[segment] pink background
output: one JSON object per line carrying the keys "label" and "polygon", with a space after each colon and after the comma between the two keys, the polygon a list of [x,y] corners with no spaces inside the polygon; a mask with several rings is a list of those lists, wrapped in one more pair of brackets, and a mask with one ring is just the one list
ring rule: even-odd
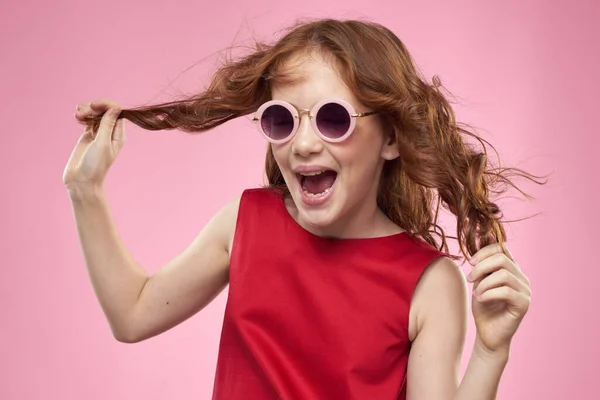
{"label": "pink background", "polygon": [[[1,228],[0,329],[0,399],[210,399],[226,293],[222,293],[208,308],[171,331],[140,344],[126,345],[114,340],[89,283],[75,231],[69,200],[60,180],[64,166],[81,130],[72,117],[77,103],[104,97],[115,99],[125,107],[164,100],[181,92],[191,93],[205,84],[218,58],[213,53],[234,43],[246,45],[252,36],[267,40],[298,17],[365,17],[389,26],[405,42],[428,78],[437,73],[449,89],[463,100],[456,110],[460,119],[479,127],[482,134],[498,147],[505,164],[522,166],[534,173],[555,173],[545,187],[523,184],[538,199],[533,203],[513,199],[505,204],[508,218],[522,218],[541,211],[541,216],[509,226],[509,242],[513,253],[532,282],[533,304],[515,339],[511,359],[501,383],[500,399],[598,399],[598,302],[595,293],[600,276],[597,253],[598,120],[600,8],[595,1],[328,1],[293,2],[222,0],[217,2],[167,1],[48,2],[25,0],[0,5],[0,114]],[[117,224],[129,248],[148,272],[153,272],[185,248],[217,209],[245,189],[261,184],[265,144],[247,119],[235,120],[206,134],[193,136],[178,132],[147,132],[127,124],[128,142],[109,176],[106,187]],[[474,333],[472,324],[464,356],[467,361]]]}

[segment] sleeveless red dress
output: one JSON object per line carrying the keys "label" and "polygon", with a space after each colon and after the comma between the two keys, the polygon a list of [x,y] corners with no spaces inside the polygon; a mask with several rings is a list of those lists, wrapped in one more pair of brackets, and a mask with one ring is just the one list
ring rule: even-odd
{"label": "sleeveless red dress", "polygon": [[378,238],[354,239],[327,239],[312,234],[300,226],[288,213],[281,196],[266,189],[249,189],[242,194],[229,271],[230,284],[219,350],[213,396],[214,400],[323,399],[404,399],[409,351],[408,325],[410,302],[418,279],[426,267],[436,258],[445,255],[433,247],[404,233]]}

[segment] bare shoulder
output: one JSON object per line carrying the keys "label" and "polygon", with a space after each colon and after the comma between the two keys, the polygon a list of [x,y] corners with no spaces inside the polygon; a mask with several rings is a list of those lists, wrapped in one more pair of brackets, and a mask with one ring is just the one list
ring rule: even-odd
{"label": "bare shoulder", "polygon": [[239,210],[241,199],[241,194],[228,203],[217,212],[209,224],[209,225],[222,239],[228,254],[231,252],[236,229]]}
{"label": "bare shoulder", "polygon": [[456,318],[460,324],[466,323],[466,309],[468,298],[468,293],[466,279],[460,267],[451,259],[447,257],[440,257],[435,260],[425,269],[416,286],[411,303],[410,312],[409,329],[410,341],[414,340],[427,322],[442,317]]}

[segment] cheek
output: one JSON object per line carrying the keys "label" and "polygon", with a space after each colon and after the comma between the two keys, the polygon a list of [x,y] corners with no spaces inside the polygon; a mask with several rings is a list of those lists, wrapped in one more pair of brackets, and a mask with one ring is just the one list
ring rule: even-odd
{"label": "cheek", "polygon": [[285,155],[286,153],[282,145],[272,145],[271,143],[271,152],[277,164],[281,167],[286,165],[287,163],[287,158]]}
{"label": "cheek", "polygon": [[376,131],[363,131],[358,133],[349,144],[347,152],[346,158],[367,163],[377,163],[378,159],[380,158],[383,147],[383,137]]}
{"label": "cheek", "polygon": [[381,157],[382,145],[380,138],[373,137],[374,135],[354,142],[342,151],[338,151],[337,158],[339,161],[349,172],[347,176],[349,179],[362,185],[366,185],[367,183],[378,179],[377,174],[378,168],[383,161]]}
{"label": "cheek", "polygon": [[274,160],[277,166],[282,174],[285,181],[289,184],[290,177],[288,172],[290,169],[290,164],[288,150],[286,150],[285,145],[271,145],[271,151]]}

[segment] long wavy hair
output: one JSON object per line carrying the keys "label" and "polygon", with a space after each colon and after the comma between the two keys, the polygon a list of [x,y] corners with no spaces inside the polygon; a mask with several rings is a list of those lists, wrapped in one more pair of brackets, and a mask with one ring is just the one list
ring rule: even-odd
{"label": "long wavy hair", "polygon": [[[343,80],[363,105],[378,112],[386,131],[395,138],[400,157],[385,163],[379,184],[378,205],[388,217],[407,232],[448,253],[448,238],[457,239],[462,254],[467,257],[488,244],[506,241],[502,212],[493,199],[512,188],[528,198],[532,198],[513,183],[513,178],[522,177],[542,185],[538,177],[516,168],[507,168],[494,166],[488,155],[488,149],[495,149],[466,124],[458,123],[440,79],[435,75],[430,85],[417,68],[403,42],[389,29],[377,23],[354,20],[323,19],[295,23],[273,44],[255,42],[251,52],[238,58],[227,58],[217,70],[205,91],[180,100],[123,110],[120,116],[147,130],[179,130],[192,133],[207,131],[235,118],[253,113],[271,96],[272,82],[290,83],[292,78],[284,66],[291,56],[314,51],[334,62]],[[268,187],[289,196],[284,179],[269,146],[265,164]],[[456,236],[447,236],[438,222],[440,205],[457,217]],[[96,133],[101,117],[97,116],[87,122]]]}

